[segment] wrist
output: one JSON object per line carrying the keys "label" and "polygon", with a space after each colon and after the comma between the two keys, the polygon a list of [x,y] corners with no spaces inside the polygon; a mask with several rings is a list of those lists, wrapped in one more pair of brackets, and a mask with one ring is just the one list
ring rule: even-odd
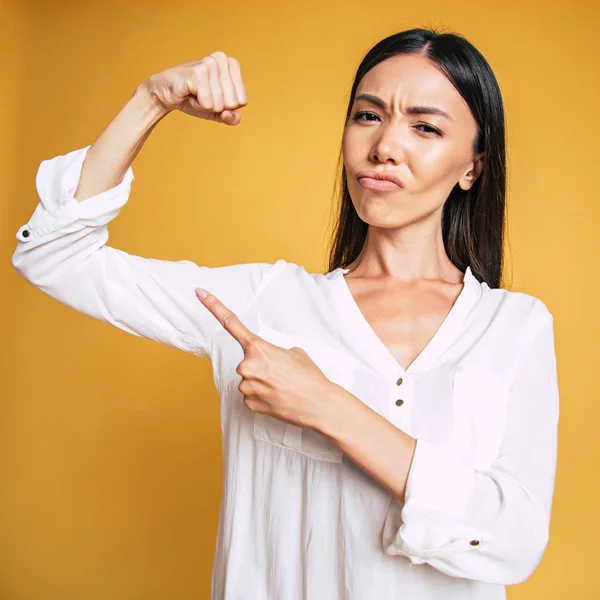
{"label": "wrist", "polygon": [[356,397],[340,385],[331,382],[326,394],[318,418],[318,422],[314,428],[320,433],[332,441],[336,440],[342,435],[344,422],[356,407],[357,403],[363,405]]}
{"label": "wrist", "polygon": [[137,115],[146,128],[151,129],[171,111],[163,106],[150,91],[144,81],[135,90],[127,104],[128,108]]}

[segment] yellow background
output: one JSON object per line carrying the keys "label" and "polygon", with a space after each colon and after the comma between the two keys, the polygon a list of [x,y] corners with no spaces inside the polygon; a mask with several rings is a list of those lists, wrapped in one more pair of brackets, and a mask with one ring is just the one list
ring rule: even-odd
{"label": "yellow background", "polygon": [[165,68],[221,50],[239,59],[250,99],[237,129],[217,125],[176,113],[159,124],[133,164],[135,176],[130,201],[110,227],[110,244],[132,254],[173,260],[190,259],[207,266],[286,259],[314,271],[326,271],[326,244],[335,166],[351,79],[365,51],[385,36],[411,27],[438,26],[464,34],[487,57],[501,85],[507,109],[509,166],[508,288],[541,297],[554,316],[561,399],[559,461],[549,547],[539,568],[526,583],[508,588],[509,599],[600,598],[597,566],[600,525],[598,510],[600,446],[596,443],[599,409],[598,230],[600,211],[597,187],[599,133],[598,2],[489,2],[422,0],[416,3],[378,1],[228,2],[39,2],[4,3],[1,15],[2,105],[0,112],[2,339],[0,426],[0,599],[5,600],[171,600],[208,599],[222,480],[221,445],[217,395],[209,361],[125,333],[80,314],[47,297],[20,277],[10,266],[18,228],[27,222],[38,200],[34,180],[40,161],[90,144],[124,104],[140,81]]}

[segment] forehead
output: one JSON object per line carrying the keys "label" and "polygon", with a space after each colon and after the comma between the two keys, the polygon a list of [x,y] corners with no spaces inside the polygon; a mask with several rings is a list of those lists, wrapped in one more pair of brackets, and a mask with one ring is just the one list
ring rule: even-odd
{"label": "forehead", "polygon": [[468,105],[446,76],[433,62],[423,56],[408,54],[400,54],[384,60],[371,69],[363,78],[357,88],[356,95],[363,93],[369,93],[378,96],[393,107],[418,104],[435,106],[447,112],[457,121],[468,120],[472,118]]}

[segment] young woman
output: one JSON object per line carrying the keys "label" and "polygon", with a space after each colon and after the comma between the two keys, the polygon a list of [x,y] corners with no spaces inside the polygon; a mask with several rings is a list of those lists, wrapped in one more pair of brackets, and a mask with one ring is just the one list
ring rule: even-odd
{"label": "young woman", "polygon": [[42,162],[36,180],[40,201],[29,222],[20,229],[12,264],[29,282],[61,302],[118,328],[211,359],[221,402],[224,461],[224,484],[212,584],[212,599],[310,600],[376,600],[505,599],[505,586],[525,581],[538,566],[548,542],[556,463],[559,404],[552,316],[541,299],[500,288],[505,204],[505,135],[502,97],[486,59],[463,36],[413,28],[376,43],[359,66],[350,95],[340,157],[341,205],[327,273],[309,273],[301,266],[282,260],[208,268],[189,261],[172,262],[133,256],[107,245],[108,225],[128,199],[133,175],[131,164],[156,124],[173,110],[235,127],[247,99],[238,61],[219,52],[156,74],[138,86],[128,102],[92,145]]}

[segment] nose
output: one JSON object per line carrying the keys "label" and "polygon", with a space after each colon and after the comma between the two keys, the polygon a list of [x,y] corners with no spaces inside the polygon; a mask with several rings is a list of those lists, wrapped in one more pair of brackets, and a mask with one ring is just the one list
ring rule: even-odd
{"label": "nose", "polygon": [[394,164],[398,164],[404,160],[404,153],[398,133],[394,127],[385,127],[380,129],[380,135],[375,141],[370,153],[370,159],[374,162],[391,162]]}

